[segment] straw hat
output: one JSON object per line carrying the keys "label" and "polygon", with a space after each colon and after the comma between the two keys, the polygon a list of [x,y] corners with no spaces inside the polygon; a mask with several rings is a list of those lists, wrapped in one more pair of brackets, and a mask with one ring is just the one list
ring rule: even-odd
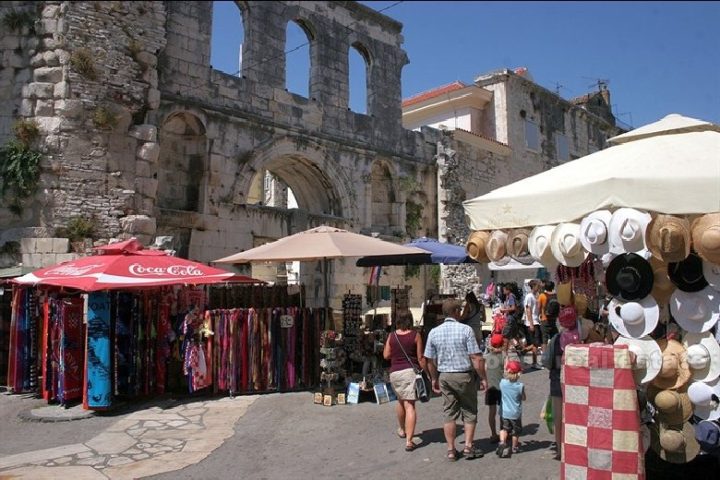
{"label": "straw hat", "polygon": [[576,223],[561,223],[554,228],[551,238],[551,249],[554,257],[562,265],[570,267],[576,267],[582,264],[588,253],[584,250],[580,241],[580,225]]}
{"label": "straw hat", "polygon": [[627,345],[628,349],[635,355],[635,361],[633,365],[633,374],[637,385],[648,383],[656,377],[660,370],[662,362],[662,354],[659,346],[655,340],[648,336],[638,338],[618,337],[613,345]]}
{"label": "straw hat", "polygon": [[692,223],[691,232],[692,230],[692,240],[694,248],[702,258],[712,263],[720,264],[720,213],[710,213],[697,218]]}
{"label": "straw hat", "polygon": [[528,240],[528,249],[532,257],[534,258],[550,270],[554,270],[558,266],[558,262],[553,255],[550,245],[551,245],[551,236],[556,226],[550,225],[544,225],[542,226],[538,226],[533,229]]}
{"label": "straw hat", "polygon": [[682,344],[675,340],[660,339],[658,342],[662,352],[662,365],[658,374],[652,381],[653,385],[661,389],[677,389],[683,386],[690,380],[691,372],[686,359],[686,351]]}
{"label": "straw hat", "polygon": [[659,309],[657,304],[653,297],[648,296],[638,301],[626,302],[613,298],[608,305],[608,320],[615,330],[622,336],[632,338],[641,338],[653,332],[657,326],[659,318]]}
{"label": "straw hat", "polygon": [[665,262],[679,262],[685,259],[690,253],[691,239],[690,223],[687,219],[670,215],[659,214],[648,224],[646,232],[646,240],[648,248],[654,257]]}
{"label": "straw hat", "polygon": [[486,247],[491,233],[487,231],[473,231],[469,237],[466,244],[466,251],[471,258],[481,263],[489,263],[489,259],[486,253]]}
{"label": "straw hat", "polygon": [[489,260],[495,262],[502,262],[506,256],[506,245],[508,238],[507,233],[501,230],[494,230],[487,241],[486,246],[486,254]]}
{"label": "straw hat", "polygon": [[651,448],[664,460],[671,463],[682,464],[692,461],[698,454],[700,450],[700,446],[695,437],[694,429],[689,422],[685,422],[680,426],[675,426],[671,427],[658,423],[650,426],[651,438]]}
{"label": "straw hat", "polygon": [[558,303],[562,306],[567,306],[574,305],[572,287],[572,285],[569,281],[564,283],[558,283],[556,287],[556,296]]}
{"label": "straw hat", "polygon": [[668,304],[669,299],[676,287],[669,278],[668,273],[668,265],[655,257],[651,257],[650,264],[653,271],[653,286],[651,294],[657,301],[660,306]]}
{"label": "straw hat", "polygon": [[531,232],[529,229],[513,229],[508,235],[506,246],[507,254],[513,259],[519,262],[527,265],[532,264],[534,260],[529,251],[529,236]]}
{"label": "straw hat", "polygon": [[691,293],[680,290],[676,290],[671,296],[670,301],[670,310],[673,317],[680,326],[688,332],[699,333],[707,332],[716,324],[720,318],[720,293],[709,287],[705,287],[702,291]]}
{"label": "straw hat", "polygon": [[716,379],[720,376],[720,345],[709,331],[704,333],[687,333],[682,340],[687,352],[687,361],[692,373],[693,380],[704,382],[712,381]]}
{"label": "straw hat", "polygon": [[588,299],[586,294],[582,293],[575,293],[573,297],[574,306],[578,316],[580,317],[584,316],[587,310],[588,306]]}
{"label": "straw hat", "polygon": [[651,400],[657,410],[657,419],[662,423],[669,425],[679,425],[689,420],[693,414],[693,406],[687,393],[667,389],[658,391]]}
{"label": "straw hat", "polygon": [[703,259],[703,275],[710,287],[720,292],[720,264],[715,264]]}
{"label": "straw hat", "polygon": [[606,269],[606,284],[608,292],[615,297],[624,300],[629,301],[644,298],[650,294],[653,288],[654,278],[652,267],[649,262],[639,255],[634,253],[628,253],[619,255],[613,259]]}
{"label": "straw hat", "polygon": [[681,262],[669,263],[668,268],[668,275],[673,283],[681,290],[687,292],[696,292],[701,290],[709,284],[703,275],[703,264],[702,260],[695,252],[691,252],[689,256]]}
{"label": "straw hat", "polygon": [[580,226],[580,239],[583,246],[586,250],[599,256],[608,253],[610,247],[608,233],[609,224],[612,214],[609,210],[600,210],[591,213],[582,219]]}
{"label": "straw hat", "polygon": [[646,249],[646,245],[644,236],[647,226],[651,219],[651,215],[645,212],[630,208],[621,208],[612,213],[609,225],[609,235],[610,251],[615,253],[636,252],[640,252]]}
{"label": "straw hat", "polygon": [[691,384],[688,389],[688,395],[691,401],[695,406],[694,413],[696,416],[705,420],[715,420],[720,419],[720,378],[710,382],[704,382],[696,381]]}

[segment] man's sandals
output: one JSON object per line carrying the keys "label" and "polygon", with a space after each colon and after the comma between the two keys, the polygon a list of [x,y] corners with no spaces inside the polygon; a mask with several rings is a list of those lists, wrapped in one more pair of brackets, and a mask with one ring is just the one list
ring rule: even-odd
{"label": "man's sandals", "polygon": [[[478,450],[473,447],[467,446],[462,450],[462,455],[465,459],[470,460],[479,458],[483,458],[484,454]],[[449,449],[446,454],[447,460],[453,462],[457,460],[460,455],[458,451],[453,449]]]}

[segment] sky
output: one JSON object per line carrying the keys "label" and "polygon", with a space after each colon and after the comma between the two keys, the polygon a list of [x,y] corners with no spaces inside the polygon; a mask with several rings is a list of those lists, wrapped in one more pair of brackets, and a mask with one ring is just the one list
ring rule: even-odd
{"label": "sky", "polygon": [[[675,113],[720,124],[720,2],[547,2],[363,1],[362,3],[402,23],[405,50],[410,62],[402,70],[402,90],[403,98],[458,80],[469,84],[479,75],[503,68],[527,67],[536,83],[569,99],[596,90],[598,81],[607,81],[614,113],[624,123],[637,127],[656,121],[668,114]],[[242,28],[237,28],[239,14],[233,2],[215,2],[211,64],[229,74],[238,71],[237,49],[242,40]],[[287,86],[290,91],[307,96],[308,45],[306,37],[296,25],[290,23],[286,44],[288,74]],[[362,58],[351,50],[350,65],[351,109],[364,112],[364,68]]]}

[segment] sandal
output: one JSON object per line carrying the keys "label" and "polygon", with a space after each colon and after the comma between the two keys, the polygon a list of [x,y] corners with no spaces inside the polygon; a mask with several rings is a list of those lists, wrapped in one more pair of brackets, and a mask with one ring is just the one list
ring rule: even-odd
{"label": "sandal", "polygon": [[447,460],[453,462],[457,460],[458,453],[457,450],[451,449],[449,450],[447,450],[447,452],[446,456]]}
{"label": "sandal", "polygon": [[485,454],[477,450],[473,447],[465,447],[463,451],[463,456],[468,460],[470,460],[478,458],[482,458]]}
{"label": "sandal", "polygon": [[406,433],[400,428],[398,428],[396,432],[396,433],[399,438],[406,438]]}
{"label": "sandal", "polygon": [[414,443],[408,443],[410,444],[406,444],[405,449],[406,452],[411,452],[415,450],[416,446]]}

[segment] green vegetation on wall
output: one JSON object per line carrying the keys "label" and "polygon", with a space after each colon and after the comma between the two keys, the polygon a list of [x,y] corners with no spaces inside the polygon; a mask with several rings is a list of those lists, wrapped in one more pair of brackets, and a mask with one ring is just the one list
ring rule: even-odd
{"label": "green vegetation on wall", "polygon": [[37,125],[34,121],[26,120],[18,120],[13,127],[15,138],[7,141],[0,149],[0,197],[9,196],[7,206],[14,214],[19,215],[23,212],[23,201],[34,194],[39,180],[41,154],[30,146],[37,139],[39,132]]}

